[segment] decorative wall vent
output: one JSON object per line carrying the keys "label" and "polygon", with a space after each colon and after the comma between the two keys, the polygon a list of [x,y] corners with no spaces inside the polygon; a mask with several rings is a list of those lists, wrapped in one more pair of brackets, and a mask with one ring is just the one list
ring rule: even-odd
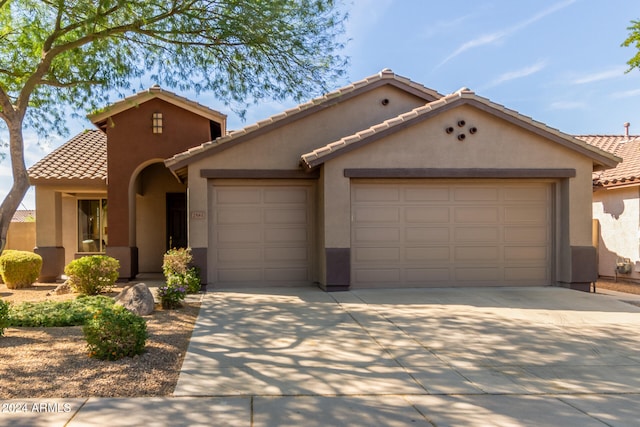
{"label": "decorative wall vent", "polygon": [[467,137],[467,133],[470,135],[475,135],[478,131],[478,127],[471,125],[467,125],[465,120],[462,119],[457,121],[456,126],[445,126],[445,133],[451,135],[456,132],[456,127],[458,128],[458,132],[457,132],[456,136],[459,141],[464,141]]}

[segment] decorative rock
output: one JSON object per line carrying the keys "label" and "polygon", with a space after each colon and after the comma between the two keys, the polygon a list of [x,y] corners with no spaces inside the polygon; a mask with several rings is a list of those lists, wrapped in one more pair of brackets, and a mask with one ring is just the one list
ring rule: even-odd
{"label": "decorative rock", "polygon": [[126,286],[115,298],[115,303],[123,306],[132,313],[143,316],[150,314],[154,311],[154,299],[153,295],[145,283],[138,283],[136,284]]}
{"label": "decorative rock", "polygon": [[71,293],[73,292],[70,285],[67,280],[61,284],[60,284],[54,289],[48,293],[47,292],[47,296],[54,295],[61,295]]}

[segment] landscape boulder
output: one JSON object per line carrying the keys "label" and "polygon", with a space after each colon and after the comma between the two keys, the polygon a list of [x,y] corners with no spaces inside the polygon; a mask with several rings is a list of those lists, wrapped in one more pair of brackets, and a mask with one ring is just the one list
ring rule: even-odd
{"label": "landscape boulder", "polygon": [[74,292],[73,291],[68,281],[64,281],[66,282],[60,284],[54,289],[48,293],[47,292],[47,296],[54,295],[61,295],[70,293]]}
{"label": "landscape boulder", "polygon": [[115,298],[115,303],[123,306],[132,313],[142,316],[150,314],[154,311],[154,299],[153,295],[145,283],[138,283],[136,284],[126,286]]}

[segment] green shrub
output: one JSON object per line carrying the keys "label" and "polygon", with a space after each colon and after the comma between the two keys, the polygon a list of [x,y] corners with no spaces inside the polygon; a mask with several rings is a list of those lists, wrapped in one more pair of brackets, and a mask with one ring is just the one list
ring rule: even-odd
{"label": "green shrub", "polygon": [[176,273],[171,275],[167,277],[167,285],[172,286],[184,288],[187,293],[191,294],[198,293],[201,289],[201,283],[199,271],[198,267],[191,267],[183,274]]}
{"label": "green shrub", "polygon": [[140,354],[144,351],[146,340],[148,336],[145,319],[130,312],[122,306],[112,306],[114,307],[98,311],[87,322],[83,327],[83,332],[86,339],[90,357],[102,360],[117,360],[124,357],[129,357]]}
{"label": "green shrub", "polygon": [[42,266],[42,256],[31,252],[25,251],[8,250],[3,252],[0,258],[0,273],[4,282],[9,289],[17,289],[31,286],[38,278],[40,274]]}
{"label": "green shrub", "polygon": [[168,285],[177,288],[184,288],[188,294],[200,292],[201,287],[200,272],[198,268],[190,265],[192,261],[191,248],[181,248],[179,249],[172,249],[166,252],[163,259],[163,272]]}
{"label": "green shrub", "polygon": [[0,335],[1,337],[4,333],[4,329],[8,326],[9,326],[9,316],[10,304],[0,299]]}
{"label": "green shrub", "polygon": [[9,326],[20,327],[52,327],[75,326],[82,325],[98,311],[107,309],[112,307],[114,303],[114,299],[106,296],[80,296],[74,300],[64,301],[58,301],[26,302],[12,305],[9,315]]}
{"label": "green shrub", "polygon": [[96,295],[103,291],[110,289],[114,284],[118,277],[118,272],[120,265],[118,260],[104,255],[93,255],[83,257],[72,261],[65,267],[64,272],[68,276],[70,285],[76,292],[86,295]]}

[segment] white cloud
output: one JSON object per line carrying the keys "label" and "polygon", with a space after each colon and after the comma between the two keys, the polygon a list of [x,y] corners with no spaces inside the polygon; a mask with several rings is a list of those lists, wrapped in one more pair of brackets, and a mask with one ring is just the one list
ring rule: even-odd
{"label": "white cloud", "polygon": [[506,82],[517,79],[526,77],[536,73],[540,71],[546,67],[548,63],[545,59],[536,63],[526,67],[516,70],[504,73],[486,85],[483,89],[494,87]]}
{"label": "white cloud", "polygon": [[442,33],[446,33],[460,29],[458,28],[472,15],[466,15],[450,20],[441,20],[430,26],[425,29],[422,35],[422,39],[428,39]]}
{"label": "white cloud", "polygon": [[565,0],[550,7],[529,18],[503,30],[497,31],[493,33],[482,35],[464,43],[435,67],[438,68],[468,50],[482,46],[494,44],[536,22],[551,14],[556,12],[574,3],[577,0]]}
{"label": "white cloud", "polygon": [[628,67],[622,66],[618,66],[607,70],[584,75],[575,79],[570,83],[579,85],[584,84],[592,83],[600,81],[623,77],[627,68]]}
{"label": "white cloud", "polygon": [[635,97],[640,96],[640,89],[635,89],[633,90],[624,91],[616,92],[611,94],[611,98],[617,99]]}

